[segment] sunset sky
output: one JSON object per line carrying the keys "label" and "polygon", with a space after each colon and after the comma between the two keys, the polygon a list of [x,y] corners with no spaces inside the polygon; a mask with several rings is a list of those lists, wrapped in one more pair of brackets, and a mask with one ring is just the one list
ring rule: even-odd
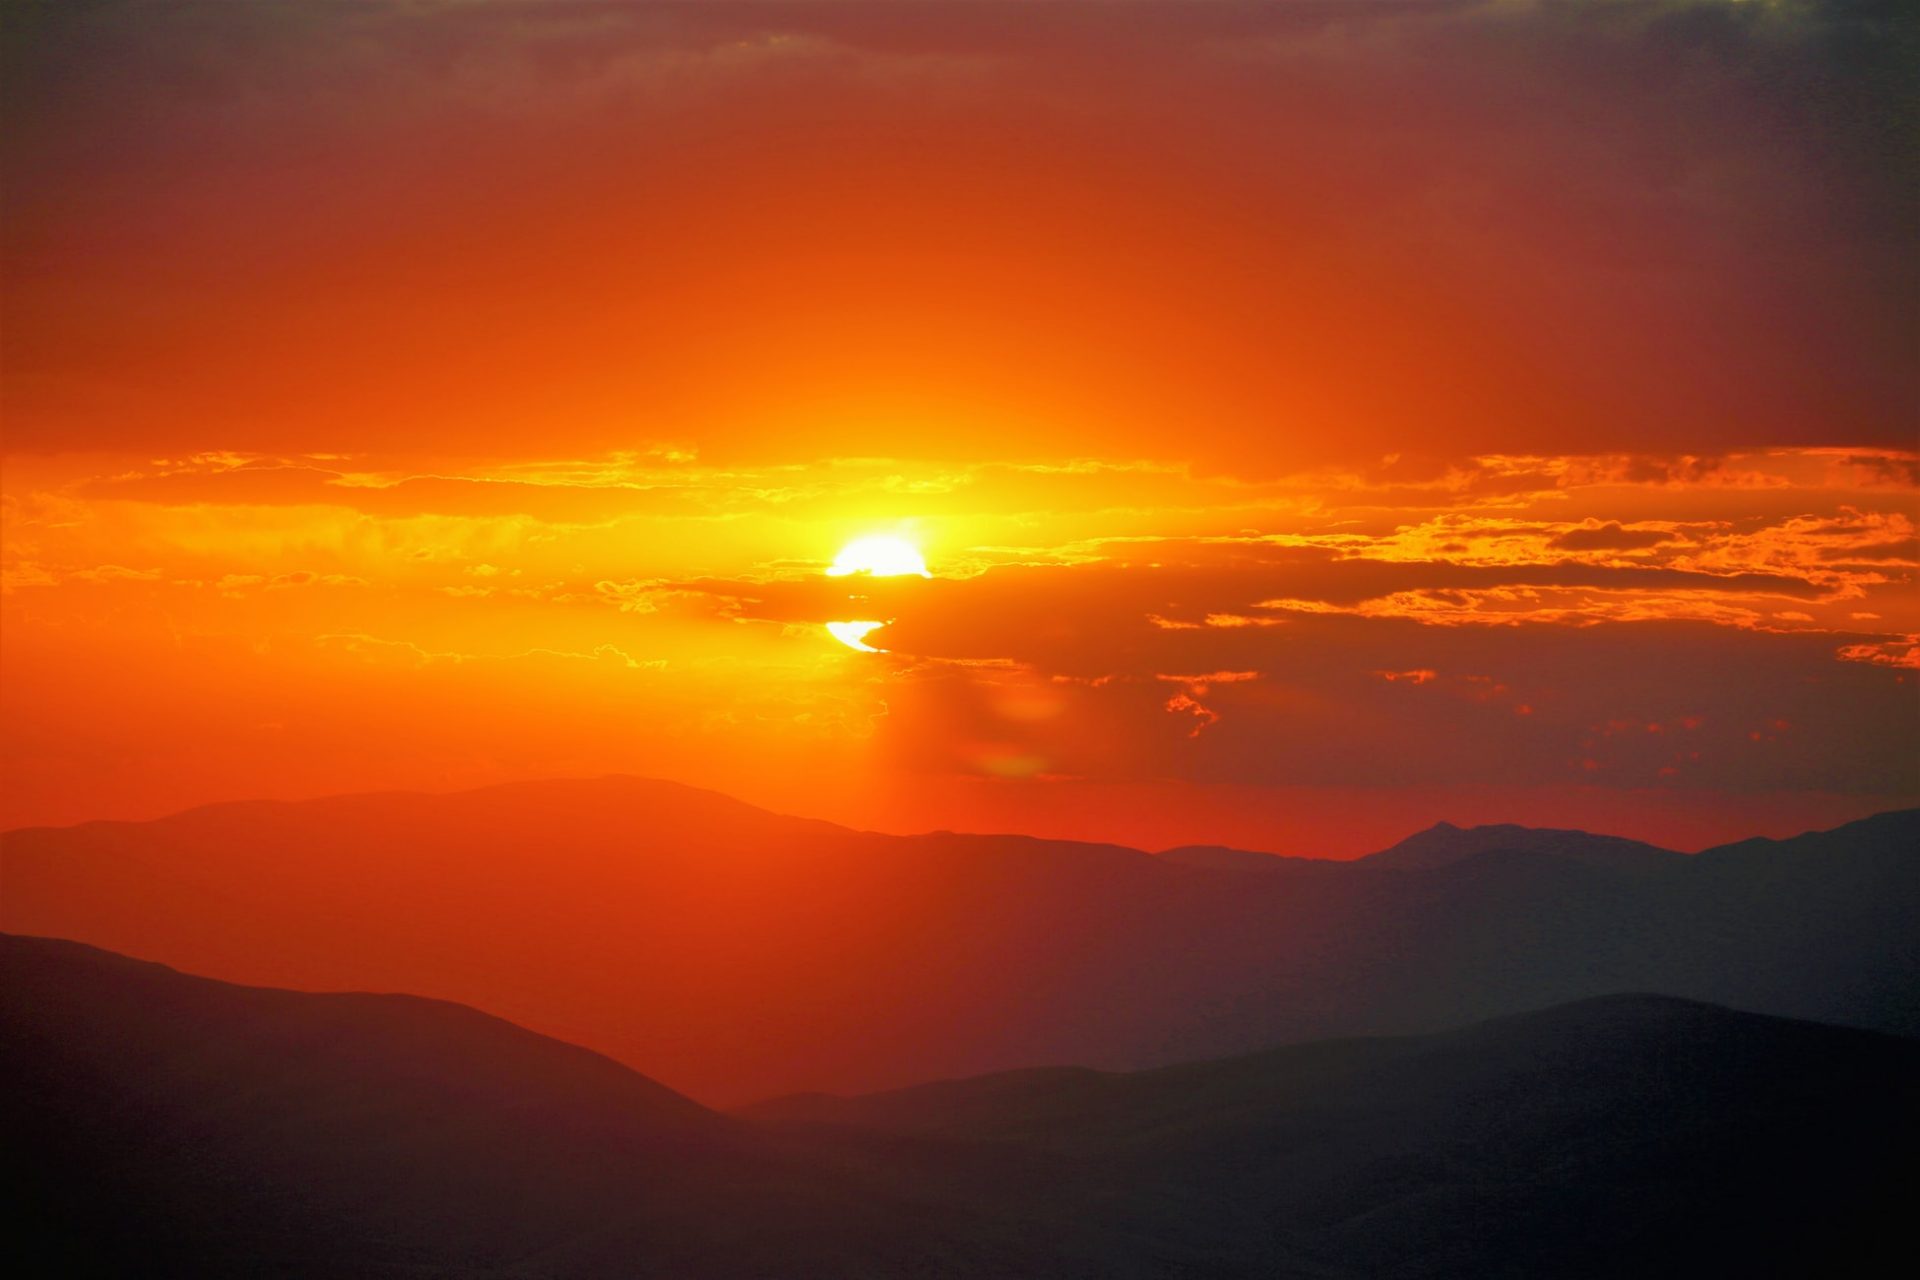
{"label": "sunset sky", "polygon": [[[5,592],[0,610],[0,827],[157,815],[208,801],[624,772],[686,780],[779,809],[889,830],[979,829],[1355,855],[1439,819],[1587,826],[1686,847],[1830,824],[1920,800],[1917,102],[1892,5],[1656,0],[1650,3],[616,6],[452,0],[389,6],[9,6],[3,343]],[[931,576],[825,573],[859,537],[904,539]],[[856,651],[825,624],[886,619]]]}

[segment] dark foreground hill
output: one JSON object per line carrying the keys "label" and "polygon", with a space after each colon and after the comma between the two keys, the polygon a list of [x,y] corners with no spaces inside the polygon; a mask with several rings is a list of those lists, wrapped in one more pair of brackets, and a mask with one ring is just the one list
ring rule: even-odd
{"label": "dark foreground hill", "polygon": [[1071,1068],[1025,1070],[859,1097],[795,1096],[748,1109],[755,1118],[853,1142],[882,1136],[995,1145],[1059,1158],[1086,1172],[1079,1213],[1113,1231],[1190,1243],[1238,1274],[1322,1274],[1410,1277],[1802,1276],[1834,1272],[1892,1242],[1915,1184],[1906,1166],[1920,1129],[1920,1043],[1661,997],[1607,996],[1428,1036],[1318,1042],[1237,1058],[1121,1075]]}
{"label": "dark foreground hill", "polygon": [[837,1276],[902,1272],[971,1277],[1037,1265],[977,1227],[962,1239],[940,1215],[821,1161],[800,1166],[773,1143],[608,1059],[457,1005],[400,995],[302,993],[222,984],[66,941],[0,935],[0,1095],[11,1254],[59,1277],[741,1276]]}
{"label": "dark foreground hill", "polygon": [[61,941],[0,937],[0,1104],[14,1253],[61,1275],[400,1277],[859,1276],[1205,1278],[1530,1277],[1861,1274],[1860,1260],[1898,1245],[1912,1184],[1904,1166],[1920,1133],[1920,1043],[1641,995],[1598,999],[1429,1036],[1328,1042],[1129,1075],[1070,1069],[1025,1071],[858,1098],[792,1097],[723,1118],[599,1057],[459,1007],[402,996],[318,995],[228,986]]}
{"label": "dark foreground hill", "polygon": [[706,791],[627,778],[519,784],[445,796],[381,795],[208,807],[159,821],[17,831],[0,838],[0,929],[77,939],[231,980],[315,990],[402,990],[462,1002],[614,1057],[704,1101],[729,1105],[806,1089],[852,1092],[1054,1061],[1125,1070],[1335,1036],[1419,1032],[1609,992],[1639,990],[1913,1035],[1920,1027],[1920,813],[1891,814],[1789,842],[1756,841],[1690,856],[1587,833],[1440,827],[1357,864],[1200,849],[1154,855],[1114,846],[970,835],[883,836],[774,815]]}

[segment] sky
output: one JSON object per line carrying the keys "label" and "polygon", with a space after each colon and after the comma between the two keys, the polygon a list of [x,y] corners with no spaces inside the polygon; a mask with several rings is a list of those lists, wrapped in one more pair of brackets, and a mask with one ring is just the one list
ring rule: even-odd
{"label": "sky", "polygon": [[[1346,857],[1440,819],[1586,826],[1692,848],[1760,832],[1782,835],[1920,801],[1920,436],[1916,21],[1900,4],[1745,2],[610,5],[473,0],[382,5],[21,5],[6,9],[0,479],[0,826],[153,816],[210,801],[626,772],[682,779],[784,810],[889,830],[1006,829],[1155,846],[1204,841]],[[931,576],[827,575],[843,546],[872,535],[911,542]],[[825,624],[885,620],[852,649]]]}

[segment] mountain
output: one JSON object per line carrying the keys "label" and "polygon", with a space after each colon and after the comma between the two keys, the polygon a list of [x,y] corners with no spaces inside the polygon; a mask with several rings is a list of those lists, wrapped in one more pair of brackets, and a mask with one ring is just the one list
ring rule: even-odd
{"label": "mountain", "polygon": [[1841,1274],[1895,1244],[1905,1207],[1900,1169],[1920,1132],[1920,1043],[1644,995],[1603,998],[1426,1036],[1325,1042],[1127,1075],[1068,1068],[963,1079],[870,1097],[785,1099],[722,1117],[604,1058],[455,1005],[408,996],[304,993],[227,985],[58,940],[0,936],[0,1159],[14,1211],[13,1254],[60,1276],[527,1277],[573,1280],[649,1275],[735,1280],[767,1276],[1086,1277],[1185,1280]]}
{"label": "mountain", "polygon": [[1801,859],[1834,858],[1837,863],[1847,856],[1869,856],[1895,859],[1914,853],[1916,835],[1920,833],[1920,810],[1888,812],[1854,822],[1830,832],[1809,832],[1783,840],[1757,837],[1709,849],[1696,856],[1706,861],[1724,861],[1746,865],[1762,864],[1789,868]]}
{"label": "mountain", "polygon": [[1494,824],[1463,828],[1443,821],[1390,847],[1359,859],[1371,867],[1407,870],[1432,870],[1493,852],[1515,852],[1545,854],[1621,869],[1663,870],[1687,855],[1630,839],[1571,830],[1526,827],[1510,824]]}
{"label": "mountain", "polygon": [[803,1090],[854,1092],[1056,1061],[1127,1070],[1337,1036],[1419,1032],[1609,992],[1642,990],[1881,1030],[1920,1034],[1920,811],[1787,841],[1683,855],[1586,856],[1603,837],[1558,834],[1419,870],[1274,857],[1158,856],[1116,846],[981,835],[887,836],[774,815],[706,791],[628,778],[517,784],[449,795],[379,795],[213,806],[157,821],[24,830],[0,836],[0,928],[91,943],[234,981],[311,990],[403,990],[463,1003],[616,1058],[708,1104],[731,1105]]}
{"label": "mountain", "polygon": [[607,1059],[458,1005],[401,995],[299,993],[222,984],[65,941],[0,935],[0,1102],[15,1253],[60,1276],[622,1276],[640,1272],[695,1277],[878,1275],[908,1265],[932,1275],[982,1275],[1041,1263],[1022,1253],[967,1243],[932,1212],[820,1160],[800,1167],[775,1144]]}
{"label": "mountain", "polygon": [[1892,1245],[1906,1206],[1899,1176],[1920,1133],[1920,1043],[1648,995],[1604,997],[1430,1036],[1324,1042],[1128,1075],[1069,1069],[1023,1071],[851,1098],[801,1096],[758,1105],[747,1116],[845,1142],[952,1142],[1051,1157],[1081,1172],[1062,1194],[1084,1218],[1153,1242],[1180,1241],[1205,1251],[1218,1274],[1431,1277],[1802,1275],[1849,1271]]}
{"label": "mountain", "polygon": [[1214,845],[1189,845],[1166,849],[1155,855],[1163,862],[1192,867],[1241,870],[1264,873],[1285,867],[1297,870],[1313,865],[1330,866],[1326,860],[1295,857]]}

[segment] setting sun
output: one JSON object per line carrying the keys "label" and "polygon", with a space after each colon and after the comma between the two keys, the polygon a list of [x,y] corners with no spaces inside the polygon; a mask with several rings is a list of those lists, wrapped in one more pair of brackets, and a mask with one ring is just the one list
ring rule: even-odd
{"label": "setting sun", "polygon": [[826,571],[829,576],[845,576],[861,573],[876,577],[911,575],[930,577],[922,553],[911,543],[897,536],[879,535],[859,538],[843,547]]}
{"label": "setting sun", "polygon": [[[873,535],[856,539],[842,548],[826,572],[828,576],[841,577],[862,574],[872,577],[931,576],[919,548],[903,538],[890,535]],[[868,620],[829,621],[824,627],[834,639],[854,650],[870,653],[880,653],[886,650],[866,643],[865,638],[869,633],[886,625],[886,620]]]}
{"label": "setting sun", "polygon": [[841,643],[855,650],[871,653],[880,653],[886,651],[866,643],[864,637],[871,632],[887,624],[874,620],[831,621],[824,625],[828,633]]}

